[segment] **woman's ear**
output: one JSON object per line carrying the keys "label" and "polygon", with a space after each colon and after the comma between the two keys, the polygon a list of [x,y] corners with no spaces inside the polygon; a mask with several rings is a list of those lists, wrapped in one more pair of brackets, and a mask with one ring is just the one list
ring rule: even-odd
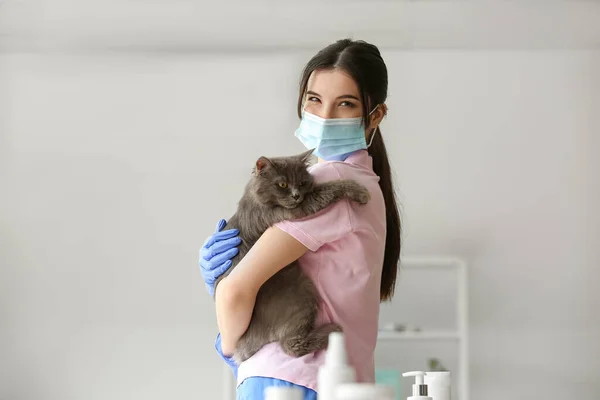
{"label": "woman's ear", "polygon": [[369,132],[379,126],[383,119],[387,114],[387,106],[384,104],[379,104],[375,110],[373,112],[370,117],[370,122],[368,130]]}

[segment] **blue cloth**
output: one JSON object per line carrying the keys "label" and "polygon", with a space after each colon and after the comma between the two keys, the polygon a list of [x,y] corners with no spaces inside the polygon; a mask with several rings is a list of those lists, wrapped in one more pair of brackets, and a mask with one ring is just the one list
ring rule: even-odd
{"label": "blue cloth", "polygon": [[[261,377],[251,377],[245,379],[237,388],[237,400],[264,400],[264,388],[271,386],[279,386],[298,387],[303,393],[303,400],[317,400],[317,394],[314,390],[285,381],[273,378]],[[221,343],[221,337],[218,333],[215,344],[215,349],[220,356],[231,368],[236,380],[237,380],[238,365],[236,363],[233,358],[224,356],[222,352]]]}
{"label": "blue cloth", "polygon": [[273,378],[259,377],[248,377],[238,386],[236,400],[263,400],[265,388],[273,386],[297,387],[303,392],[303,400],[317,400],[317,394],[314,390],[285,381]]}

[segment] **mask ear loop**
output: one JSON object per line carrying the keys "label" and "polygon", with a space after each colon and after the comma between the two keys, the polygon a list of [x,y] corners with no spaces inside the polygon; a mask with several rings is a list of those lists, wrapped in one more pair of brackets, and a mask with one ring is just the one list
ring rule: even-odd
{"label": "mask ear loop", "polygon": [[[374,138],[378,130],[378,127],[377,127],[375,128],[374,128],[373,132],[371,135],[367,148],[371,148],[370,147],[372,144]],[[369,116],[377,109],[379,105],[377,105],[369,114]]]}
{"label": "mask ear loop", "polygon": [[370,140],[367,147],[368,148],[370,147],[376,134],[378,130],[378,128],[376,127],[373,132],[371,136]]}

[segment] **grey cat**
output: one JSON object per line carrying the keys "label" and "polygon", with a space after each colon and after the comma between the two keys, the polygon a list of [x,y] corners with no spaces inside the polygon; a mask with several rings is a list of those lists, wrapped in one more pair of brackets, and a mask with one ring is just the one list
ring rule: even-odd
{"label": "grey cat", "polygon": [[[280,221],[298,219],[312,215],[341,199],[346,198],[365,205],[370,199],[368,189],[351,180],[338,180],[316,184],[307,169],[311,150],[296,156],[275,158],[260,157],[257,161],[251,178],[238,205],[237,211],[229,220],[224,229],[238,228],[242,242],[239,248],[239,253],[232,261],[232,266],[220,279],[228,275],[267,229]],[[288,355],[299,357],[327,347],[329,333],[342,330],[338,324],[331,323],[316,327],[316,320],[320,299],[314,283],[300,269],[297,262],[293,262],[268,279],[259,290],[250,324],[246,332],[239,340],[233,356],[235,361],[239,363],[249,358],[268,343],[278,341]]]}

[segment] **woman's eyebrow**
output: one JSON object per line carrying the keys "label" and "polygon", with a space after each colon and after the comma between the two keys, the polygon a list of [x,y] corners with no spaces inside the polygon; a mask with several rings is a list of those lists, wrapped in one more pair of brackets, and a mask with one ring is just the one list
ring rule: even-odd
{"label": "woman's eyebrow", "polygon": [[[350,94],[346,94],[344,95],[339,96],[335,99],[339,100],[340,99],[353,99],[359,101],[361,100],[356,96]],[[309,90],[305,93],[307,93],[307,95],[312,95],[320,97],[322,97],[317,93],[313,91]]]}
{"label": "woman's eyebrow", "polygon": [[338,101],[340,99],[354,99],[358,101],[360,101],[361,100],[357,97],[353,95],[349,94],[347,94],[337,97]]}

